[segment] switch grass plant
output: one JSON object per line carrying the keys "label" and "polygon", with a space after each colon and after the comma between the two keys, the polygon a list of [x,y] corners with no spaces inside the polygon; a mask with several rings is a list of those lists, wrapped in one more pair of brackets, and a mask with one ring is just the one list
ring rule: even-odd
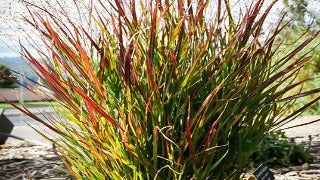
{"label": "switch grass plant", "polygon": [[74,8],[81,12],[77,15],[84,23],[79,23],[61,7],[61,11],[52,14],[48,8],[25,2],[32,18],[24,18],[38,33],[48,51],[39,48],[37,56],[24,47],[24,56],[31,63],[50,91],[49,95],[61,105],[54,107],[62,118],[50,117],[45,121],[32,114],[24,107],[15,107],[42,123],[58,134],[54,141],[65,165],[71,174],[79,179],[237,179],[248,166],[250,158],[261,138],[268,132],[292,120],[310,105],[320,99],[318,96],[308,104],[287,116],[281,116],[289,105],[294,103],[295,99],[319,92],[319,89],[290,95],[284,94],[292,89],[300,86],[309,80],[295,81],[294,77],[299,73],[300,69],[310,61],[308,54],[296,56],[305,46],[318,36],[319,31],[308,37],[300,36],[302,42],[289,52],[279,51],[285,37],[279,40],[278,36],[291,22],[283,24],[284,16],[280,16],[273,29],[264,33],[264,25],[276,1],[271,2],[263,9],[264,0],[257,0],[248,5],[245,11],[239,11],[226,0],[208,1],[175,0],[139,1],[95,0],[90,3],[74,1]]}

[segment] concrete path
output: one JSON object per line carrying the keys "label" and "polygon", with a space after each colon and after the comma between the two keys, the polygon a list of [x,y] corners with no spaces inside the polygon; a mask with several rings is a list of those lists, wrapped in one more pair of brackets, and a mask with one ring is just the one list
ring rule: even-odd
{"label": "concrete path", "polygon": [[[320,121],[314,123],[289,129],[284,130],[287,136],[290,137],[304,136],[313,135],[319,135],[320,133]],[[304,116],[300,117],[291,122],[290,122],[284,126],[283,127],[283,128],[290,127],[298,125],[307,123],[320,119],[320,116]]]}

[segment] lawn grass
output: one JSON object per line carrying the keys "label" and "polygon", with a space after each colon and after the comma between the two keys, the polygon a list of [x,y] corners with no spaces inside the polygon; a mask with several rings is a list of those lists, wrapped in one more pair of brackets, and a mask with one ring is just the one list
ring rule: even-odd
{"label": "lawn grass", "polygon": [[[47,106],[55,105],[56,103],[57,102],[49,101],[26,101],[28,102],[24,102],[24,105],[27,107],[32,107]],[[0,102],[0,108],[13,108],[13,106],[8,103],[4,102]],[[15,105],[19,105],[19,102],[14,102]]]}

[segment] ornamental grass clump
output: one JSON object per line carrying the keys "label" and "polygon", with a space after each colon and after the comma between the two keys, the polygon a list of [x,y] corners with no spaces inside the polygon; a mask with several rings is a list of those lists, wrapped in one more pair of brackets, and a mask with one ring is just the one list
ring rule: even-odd
{"label": "ornamental grass clump", "polygon": [[[267,132],[292,120],[309,105],[319,100],[319,96],[307,105],[285,117],[279,117],[296,98],[318,92],[320,89],[284,96],[286,92],[303,84],[306,80],[295,82],[292,77],[296,76],[301,68],[311,60],[308,54],[296,56],[303,47],[318,36],[318,32],[309,37],[300,36],[303,42],[287,54],[277,51],[284,45],[282,40],[277,40],[278,36],[291,22],[283,23],[284,16],[280,17],[273,29],[264,34],[264,24],[276,1],[270,3],[264,8],[262,0],[256,0],[246,8],[245,13],[231,6],[228,0],[206,1],[176,0],[138,1],[96,0],[89,3],[74,1],[74,6],[80,13],[73,14],[83,23],[77,21],[61,7],[60,13],[53,13],[48,9],[25,2],[32,18],[24,18],[39,33],[44,45],[48,51],[39,48],[37,56],[24,47],[24,56],[32,64],[46,86],[50,90],[49,95],[60,104],[54,107],[62,118],[48,116],[46,122],[32,114],[27,109],[19,108],[26,114],[41,122],[59,135],[53,139],[64,163],[72,175],[79,179],[224,179],[239,178],[240,174],[248,167],[249,161],[259,141]],[[286,81],[288,85],[280,87]]]}

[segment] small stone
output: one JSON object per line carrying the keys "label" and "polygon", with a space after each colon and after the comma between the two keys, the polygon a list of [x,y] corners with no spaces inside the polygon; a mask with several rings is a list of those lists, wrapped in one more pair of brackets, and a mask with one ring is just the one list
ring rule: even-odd
{"label": "small stone", "polygon": [[304,163],[301,167],[302,170],[306,170],[309,169],[309,164],[308,163]]}

